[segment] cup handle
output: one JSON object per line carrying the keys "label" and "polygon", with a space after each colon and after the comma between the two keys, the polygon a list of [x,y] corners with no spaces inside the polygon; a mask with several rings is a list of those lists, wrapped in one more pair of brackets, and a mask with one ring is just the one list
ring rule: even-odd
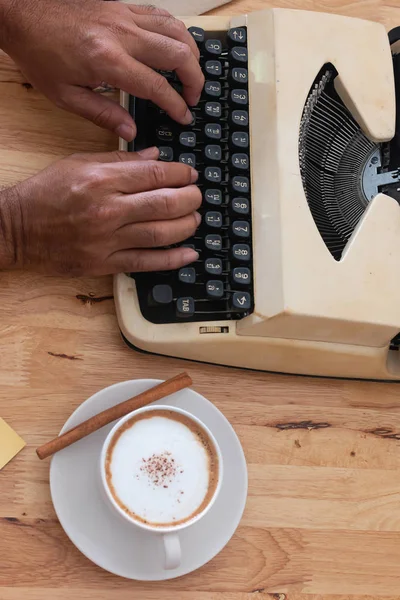
{"label": "cup handle", "polygon": [[164,548],[165,552],[165,569],[168,570],[174,569],[180,566],[181,562],[181,547],[179,537],[177,533],[168,533],[163,535]]}

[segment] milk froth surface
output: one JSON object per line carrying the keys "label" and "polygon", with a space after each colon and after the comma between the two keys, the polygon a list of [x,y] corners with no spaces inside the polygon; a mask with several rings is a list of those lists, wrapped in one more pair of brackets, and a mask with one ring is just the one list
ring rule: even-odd
{"label": "milk froth surface", "polygon": [[117,432],[109,447],[106,460],[107,481],[111,492],[118,505],[130,516],[150,525],[162,526],[179,524],[188,520],[203,510],[211,498],[215,490],[218,476],[218,461],[211,441],[200,428],[196,429],[192,421],[177,413],[160,410],[144,413],[129,421]]}

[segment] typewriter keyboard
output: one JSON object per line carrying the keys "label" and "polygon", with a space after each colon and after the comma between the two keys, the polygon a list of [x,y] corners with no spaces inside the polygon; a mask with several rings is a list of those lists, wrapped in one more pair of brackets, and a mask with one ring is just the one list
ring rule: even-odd
{"label": "typewriter keyboard", "polygon": [[[152,103],[131,97],[129,109],[137,124],[138,132],[136,140],[127,148],[132,151],[155,145],[160,149],[160,160],[185,162],[197,169],[200,175],[197,184],[202,191],[203,201],[200,210],[202,221],[194,237],[182,243],[196,249],[199,253],[198,261],[177,271],[131,274],[135,279],[141,312],[146,319],[154,323],[167,323],[196,321],[239,320],[253,311],[250,160],[247,35],[246,28],[236,28],[223,32],[206,32],[196,26],[189,29],[201,52],[200,62],[206,80],[200,103],[192,109],[194,122],[189,126],[178,125]],[[174,72],[161,72],[178,91],[181,86]]]}

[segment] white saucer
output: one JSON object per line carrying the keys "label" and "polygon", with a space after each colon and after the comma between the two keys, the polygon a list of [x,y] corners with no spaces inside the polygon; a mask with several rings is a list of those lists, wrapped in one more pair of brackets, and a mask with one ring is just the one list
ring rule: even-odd
{"label": "white saucer", "polygon": [[[200,522],[181,532],[182,562],[179,568],[169,572],[163,569],[164,557],[162,543],[159,536],[126,526],[109,508],[102,499],[98,480],[99,458],[101,447],[113,424],[107,426],[55,455],[52,460],[50,470],[50,488],[55,511],[64,530],[74,545],[89,559],[102,568],[116,575],[131,579],[146,581],[164,580],[182,576],[199,568],[218,554],[232,537],[242,517],[247,495],[247,469],[243,450],[233,429],[221,412],[206,399],[192,390],[185,389],[155,403],[180,407],[200,418],[215,436],[220,446],[223,457],[224,471],[223,485],[214,506]],[[102,390],[84,402],[72,415],[65,424],[61,433],[75,426],[99,412],[142,392],[161,381],[148,379],[122,382]]]}

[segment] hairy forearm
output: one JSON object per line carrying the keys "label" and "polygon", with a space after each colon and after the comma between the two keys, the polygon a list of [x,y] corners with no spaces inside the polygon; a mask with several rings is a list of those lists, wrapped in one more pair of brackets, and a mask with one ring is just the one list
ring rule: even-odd
{"label": "hairy forearm", "polygon": [[15,210],[18,203],[18,194],[16,188],[14,187],[1,191],[0,192],[0,270],[4,270],[14,268],[17,263],[17,251],[15,241],[15,230],[16,226],[15,219]]}

